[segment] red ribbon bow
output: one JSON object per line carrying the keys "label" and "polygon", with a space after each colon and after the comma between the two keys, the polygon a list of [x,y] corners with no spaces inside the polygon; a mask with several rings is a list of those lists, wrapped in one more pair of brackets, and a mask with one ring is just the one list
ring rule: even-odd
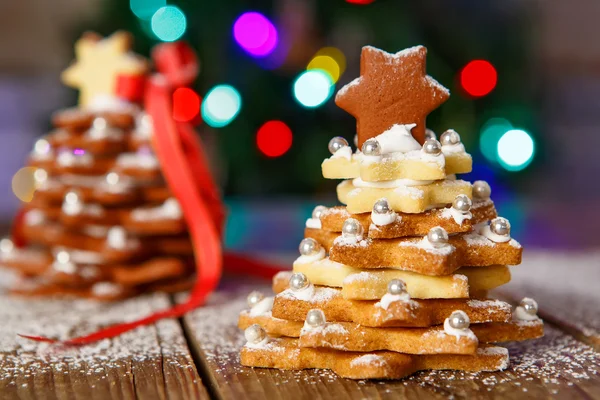
{"label": "red ribbon bow", "polygon": [[[207,297],[217,286],[221,276],[223,260],[233,272],[250,273],[257,276],[269,278],[280,269],[233,254],[222,255],[221,238],[225,217],[225,210],[217,187],[210,173],[201,144],[190,123],[175,122],[172,116],[172,93],[176,88],[190,85],[195,79],[199,71],[197,59],[192,49],[183,42],[160,44],[153,49],[152,56],[159,73],[149,77],[129,76],[120,76],[117,83],[118,95],[133,101],[143,99],[146,112],[152,117],[154,127],[153,146],[168,185],[180,203],[194,249],[197,278],[189,298],[183,303],[132,322],[111,326],[90,334],[60,342],[67,345],[80,345],[116,336],[140,326],[147,325],[164,318],[176,318],[204,304]],[[57,340],[39,336],[19,335],[36,341],[59,342]]]}

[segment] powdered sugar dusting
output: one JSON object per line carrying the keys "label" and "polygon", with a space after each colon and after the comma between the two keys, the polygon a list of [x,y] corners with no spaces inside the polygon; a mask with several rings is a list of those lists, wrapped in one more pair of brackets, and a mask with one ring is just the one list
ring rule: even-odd
{"label": "powdered sugar dusting", "polygon": [[65,339],[93,331],[105,326],[125,321],[131,321],[170,306],[170,301],[166,295],[155,294],[136,298],[117,303],[104,303],[80,299],[57,299],[53,298],[33,299],[0,296],[0,308],[3,322],[0,326],[0,364],[3,365],[0,372],[0,383],[12,386],[22,377],[51,375],[58,373],[68,374],[70,370],[76,370],[89,376],[106,378],[106,374],[113,374],[132,363],[152,362],[156,363],[169,362],[175,368],[190,368],[193,364],[179,324],[176,320],[166,320],[128,332],[114,339],[107,339],[81,347],[63,347],[46,343],[39,343],[18,337],[17,333],[49,336],[54,338]]}

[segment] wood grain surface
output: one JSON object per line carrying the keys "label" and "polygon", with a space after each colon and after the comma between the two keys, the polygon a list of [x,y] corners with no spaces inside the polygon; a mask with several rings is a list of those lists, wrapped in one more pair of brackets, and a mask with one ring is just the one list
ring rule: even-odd
{"label": "wood grain surface", "polygon": [[65,348],[34,343],[16,338],[16,333],[44,334],[56,337],[70,337],[99,327],[144,315],[172,304],[171,298],[163,295],[150,295],[122,302],[102,304],[83,300],[23,299],[0,296],[0,399],[199,399],[207,398],[230,399],[435,399],[449,398],[500,399],[525,398],[600,399],[600,354],[598,350],[598,334],[600,326],[600,253],[564,254],[526,253],[523,265],[512,268],[513,281],[497,292],[500,296],[515,302],[526,296],[537,300],[546,323],[546,336],[540,339],[521,343],[507,343],[511,359],[508,370],[492,373],[471,373],[451,371],[424,371],[400,381],[354,381],[340,378],[327,370],[284,371],[244,367],[239,364],[239,350],[246,340],[236,326],[237,315],[246,305],[246,295],[255,288],[270,294],[269,283],[242,279],[226,279],[205,307],[196,310],[180,320],[168,320],[130,332],[118,338],[83,347]]}

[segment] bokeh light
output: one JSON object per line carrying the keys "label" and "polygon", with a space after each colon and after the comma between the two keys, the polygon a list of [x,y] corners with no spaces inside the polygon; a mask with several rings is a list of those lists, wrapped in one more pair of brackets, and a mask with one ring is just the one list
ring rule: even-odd
{"label": "bokeh light", "polygon": [[332,47],[325,47],[318,51],[308,65],[306,70],[318,69],[322,70],[329,74],[333,82],[336,83],[345,70],[346,64],[346,60],[344,55],[339,49]]}
{"label": "bokeh light", "polygon": [[166,42],[171,42],[177,40],[185,33],[187,26],[186,18],[183,12],[176,6],[169,5],[159,8],[152,17],[151,22],[151,27],[152,31],[156,36],[159,39]]}
{"label": "bokeh light", "polygon": [[16,172],[12,179],[12,189],[14,194],[20,200],[24,202],[30,202],[33,198],[36,189],[38,188],[39,184],[35,177],[35,174],[38,169],[35,167],[23,167]]}
{"label": "bokeh light", "polygon": [[200,112],[201,98],[195,91],[189,88],[179,88],[174,91],[172,99],[173,99],[173,117],[176,121],[185,122],[193,120]]}
{"label": "bokeh light", "polygon": [[360,5],[365,5],[373,3],[376,0],[346,0],[348,3]]}
{"label": "bokeh light", "polygon": [[85,150],[78,148],[77,148],[73,150],[73,154],[76,155],[80,156],[85,155]]}
{"label": "bokeh light", "polygon": [[209,91],[202,103],[202,117],[207,124],[213,127],[223,127],[227,125],[237,116],[240,111],[242,102],[239,92],[233,87],[229,85],[218,85]]}
{"label": "bokeh light", "polygon": [[256,12],[246,12],[239,17],[235,22],[233,28],[233,34],[236,41],[246,52],[255,57],[263,57],[268,55],[273,52],[277,45],[278,41],[278,34],[276,29],[272,22],[266,17],[260,13]]}
{"label": "bokeh light", "polygon": [[498,142],[498,159],[501,165],[506,169],[510,171],[518,171],[523,169],[529,165],[533,158],[535,151],[535,145],[533,140],[529,133],[520,129],[511,129],[502,136]]}
{"label": "bokeh light", "polygon": [[268,157],[278,157],[283,155],[291,148],[293,137],[291,129],[282,121],[273,120],[267,122],[260,127],[257,133],[256,140],[259,150]]}
{"label": "bokeh light", "polygon": [[488,160],[495,163],[498,162],[498,142],[504,133],[513,128],[510,122],[503,118],[491,118],[485,122],[480,131],[480,139],[479,144],[480,150],[484,157]]}
{"label": "bokeh light", "polygon": [[497,74],[496,70],[492,64],[485,60],[472,60],[461,70],[460,77],[460,82],[463,89],[470,95],[474,97],[480,97],[488,94],[495,88],[497,81]]}
{"label": "bokeh light", "polygon": [[132,11],[136,16],[138,18],[142,20],[150,20],[157,10],[163,7],[167,4],[166,0],[130,0],[130,7]]}
{"label": "bokeh light", "polygon": [[320,70],[309,70],[302,73],[295,81],[293,87],[294,96],[299,103],[305,107],[312,108],[320,106],[330,98],[333,93],[334,88],[332,79],[328,74]]}

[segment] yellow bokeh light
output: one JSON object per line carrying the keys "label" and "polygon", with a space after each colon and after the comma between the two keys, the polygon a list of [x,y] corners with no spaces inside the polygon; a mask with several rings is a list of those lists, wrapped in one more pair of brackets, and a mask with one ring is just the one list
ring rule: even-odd
{"label": "yellow bokeh light", "polygon": [[12,189],[15,195],[19,199],[24,202],[30,202],[33,198],[34,193],[39,186],[39,183],[35,175],[38,169],[34,167],[24,167],[19,170],[13,177],[12,182]]}
{"label": "yellow bokeh light", "polygon": [[308,70],[315,69],[319,69],[330,75],[334,83],[338,81],[338,80],[345,70],[346,64],[346,60],[344,55],[339,49],[332,47],[325,47],[318,51],[310,62],[307,67]]}

